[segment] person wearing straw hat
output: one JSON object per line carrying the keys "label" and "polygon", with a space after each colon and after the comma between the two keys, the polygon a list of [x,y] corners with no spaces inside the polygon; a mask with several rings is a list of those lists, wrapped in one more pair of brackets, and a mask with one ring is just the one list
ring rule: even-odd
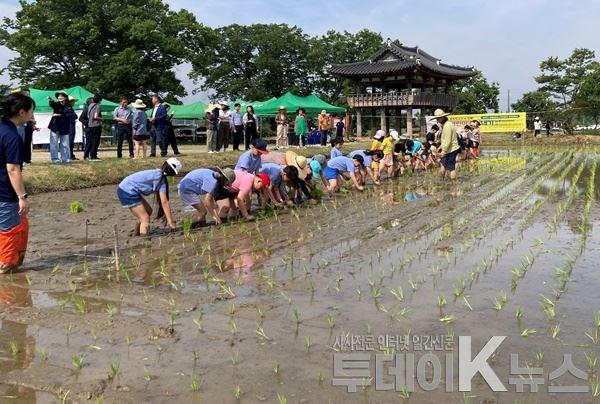
{"label": "person wearing straw hat", "polygon": [[207,152],[210,154],[217,152],[217,135],[219,124],[219,112],[220,106],[213,104],[209,104],[206,109],[204,118],[205,118],[207,130],[206,145],[207,143]]}
{"label": "person wearing straw hat", "polygon": [[147,128],[148,119],[145,110],[146,106],[141,99],[137,99],[131,106],[136,110],[133,112],[132,125],[132,136],[135,146],[134,159],[140,159],[140,147],[142,150],[142,158],[146,158],[147,148],[147,142],[150,138]]}
{"label": "person wearing straw hat", "polygon": [[456,169],[456,158],[460,151],[456,130],[454,125],[448,118],[449,113],[445,113],[442,109],[436,109],[431,120],[435,119],[442,128],[440,152],[441,161],[441,175],[444,179],[446,172],[449,172],[451,180],[456,180],[457,176]]}
{"label": "person wearing straw hat", "polygon": [[542,125],[539,116],[536,116],[534,120],[534,137],[536,137],[541,134]]}
{"label": "person wearing straw hat", "polygon": [[279,148],[288,148],[288,138],[287,134],[288,130],[288,119],[287,112],[285,106],[280,106],[277,114],[275,118],[277,126],[277,135],[276,146]]}
{"label": "person wearing straw hat", "polygon": [[232,134],[231,119],[231,113],[229,105],[226,101],[222,100],[219,103],[220,107],[219,114],[219,122],[217,134],[217,151],[227,151],[229,144],[230,138]]}
{"label": "person wearing straw hat", "polygon": [[129,154],[130,158],[134,158],[134,154],[132,138],[132,125],[133,111],[129,108],[127,97],[121,97],[119,106],[114,109],[113,114],[113,118],[116,122],[117,142],[117,158],[122,158],[122,153],[123,143],[126,139],[129,147]]}
{"label": "person wearing straw hat", "polygon": [[472,155],[478,160],[478,151],[481,141],[480,120],[474,119],[471,123],[471,130],[469,133],[469,145]]}
{"label": "person wearing straw hat", "polygon": [[326,110],[322,110],[319,116],[318,117],[318,127],[320,139],[320,142],[321,146],[325,146],[327,144],[327,140],[329,128],[329,124]]}
{"label": "person wearing straw hat", "polygon": [[58,91],[55,95],[58,101],[54,101],[51,97],[48,97],[50,107],[54,110],[48,128],[50,131],[50,137],[49,144],[52,163],[69,163],[71,160],[71,154],[69,150],[70,116],[68,109],[68,95],[62,91]]}
{"label": "person wearing straw hat", "polygon": [[218,168],[199,168],[191,171],[182,179],[178,186],[178,191],[183,205],[193,207],[199,213],[199,224],[203,226],[206,222],[206,216],[209,212],[217,225],[223,223],[217,209],[216,197],[222,190],[222,188],[230,186],[235,182],[236,175],[233,169],[229,168],[222,169]]}

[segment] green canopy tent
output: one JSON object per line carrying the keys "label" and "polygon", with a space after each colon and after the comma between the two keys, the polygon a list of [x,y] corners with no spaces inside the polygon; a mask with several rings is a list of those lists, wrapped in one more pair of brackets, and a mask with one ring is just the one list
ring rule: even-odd
{"label": "green canopy tent", "polygon": [[281,105],[284,106],[289,113],[295,113],[297,109],[304,108],[309,115],[314,115],[319,114],[322,110],[326,110],[329,113],[344,113],[345,109],[327,103],[313,94],[306,97],[297,96],[290,92],[288,92],[277,99],[273,99],[261,105],[256,106],[255,109],[256,114],[260,116],[272,117],[276,115]]}
{"label": "green canopy tent", "polygon": [[[51,113],[52,109],[49,105],[48,97],[50,97],[54,100],[56,100],[55,93],[60,91],[64,92],[68,95],[73,97],[77,100],[74,106],[74,110],[82,110],[87,99],[93,97],[93,93],[80,86],[76,86],[59,90],[50,90],[30,89],[31,95],[36,104],[35,112],[44,113]],[[101,103],[101,111],[105,113],[112,113],[114,109],[120,104],[103,99]]]}

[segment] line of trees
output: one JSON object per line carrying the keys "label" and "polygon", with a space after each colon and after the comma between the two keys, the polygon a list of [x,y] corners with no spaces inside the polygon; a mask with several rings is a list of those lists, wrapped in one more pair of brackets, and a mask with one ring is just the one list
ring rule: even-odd
{"label": "line of trees", "polygon": [[515,111],[522,111],[539,116],[544,121],[561,121],[564,129],[571,132],[575,122],[600,124],[600,64],[596,59],[595,52],[585,48],[575,48],[568,58],[549,57],[540,63],[540,74],[534,78],[539,87],[536,91],[526,93],[516,102],[511,105]]}
{"label": "line of trees", "polygon": [[[107,98],[115,99],[123,95],[147,97],[150,92],[159,91],[167,94],[172,102],[188,94],[175,73],[175,68],[185,62],[191,65],[189,76],[197,87],[193,91],[210,90],[215,98],[262,100],[290,91],[303,95],[313,92],[332,103],[345,104],[345,96],[353,89],[347,81],[330,75],[326,70],[333,64],[364,60],[380,48],[384,41],[380,33],[364,29],[355,33],[331,31],[319,36],[308,36],[299,27],[280,24],[231,25],[214,29],[205,26],[186,10],[174,11],[162,0],[44,0],[32,1],[20,0],[21,8],[13,19],[5,18],[0,26],[0,44],[17,53],[7,66],[10,78],[24,85],[41,88],[60,88],[78,85],[100,92]],[[489,84],[479,71],[476,77],[457,83],[452,90],[460,99],[460,112],[483,112],[498,109],[498,83]]]}

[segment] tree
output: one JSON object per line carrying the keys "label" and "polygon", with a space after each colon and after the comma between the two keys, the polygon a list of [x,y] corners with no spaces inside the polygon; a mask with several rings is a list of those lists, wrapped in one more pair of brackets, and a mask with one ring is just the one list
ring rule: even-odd
{"label": "tree", "polygon": [[176,65],[192,59],[199,61],[206,52],[206,46],[214,37],[212,31],[198,23],[192,14],[184,10],[175,13],[161,0],[39,0],[31,2],[20,0],[21,8],[14,19],[5,18],[0,28],[0,43],[19,54],[10,61],[8,68],[10,77],[33,87],[50,88],[60,88],[81,85],[93,91],[98,90],[107,98],[115,99],[123,95],[145,95],[153,91],[168,92],[172,96],[184,96],[186,92],[173,69]]}
{"label": "tree", "polygon": [[582,82],[574,99],[574,105],[583,116],[590,117],[597,126],[600,122],[600,65],[596,63],[592,70],[585,78]]}
{"label": "tree", "polygon": [[497,82],[488,83],[480,70],[475,70],[476,74],[466,79],[456,81],[452,86],[450,92],[458,97],[458,104],[454,111],[455,114],[466,113],[472,114],[477,113],[484,113],[490,110],[498,112],[499,108],[498,99],[500,90]]}
{"label": "tree", "polygon": [[381,48],[383,41],[381,34],[364,29],[353,34],[346,31],[342,33],[332,30],[328,31],[325,35],[311,38],[308,58],[311,71],[312,85],[318,95],[333,103],[346,103],[345,97],[341,95],[347,95],[354,91],[349,80],[331,75],[327,70],[334,64],[350,63],[366,59]]}
{"label": "tree", "polygon": [[541,90],[536,90],[534,91],[523,94],[522,98],[511,105],[513,110],[517,112],[525,112],[528,114],[540,116],[543,121],[552,120],[555,118],[556,112],[556,103],[552,101],[548,92]]}
{"label": "tree", "polygon": [[244,26],[235,24],[217,29],[218,40],[214,42],[212,61],[207,64],[193,62],[192,76],[197,80],[204,80],[202,90],[214,90],[214,97],[239,98],[250,100],[261,100],[282,95],[287,91],[302,94],[310,93],[308,62],[307,64],[308,39],[301,29],[283,24],[259,24]]}
{"label": "tree", "polygon": [[540,89],[548,92],[555,98],[562,101],[565,106],[573,100],[578,94],[579,88],[587,76],[597,64],[594,51],[584,48],[576,48],[567,59],[561,60],[557,57],[551,57],[541,62],[540,65],[541,74],[535,78],[536,82],[540,84]]}

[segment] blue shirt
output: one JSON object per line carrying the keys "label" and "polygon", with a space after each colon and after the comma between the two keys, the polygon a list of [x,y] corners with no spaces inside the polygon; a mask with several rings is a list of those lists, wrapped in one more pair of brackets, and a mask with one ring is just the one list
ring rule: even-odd
{"label": "blue shirt", "polygon": [[209,193],[213,194],[218,184],[214,171],[210,169],[197,169],[188,173],[181,181],[178,186],[180,193],[185,193],[199,195],[203,195]]}
{"label": "blue shirt", "polygon": [[310,160],[308,163],[311,169],[313,176],[313,178],[321,175],[322,168],[319,162],[315,160],[310,159]]}
{"label": "blue shirt", "polygon": [[349,154],[349,157],[354,157],[357,155],[359,155],[363,157],[364,162],[364,166],[368,168],[371,167],[372,161],[372,156],[367,155],[364,151],[365,150],[355,150]]}
{"label": "blue shirt", "polygon": [[352,158],[347,157],[343,156],[339,156],[332,159],[327,162],[327,166],[335,170],[339,173],[348,172],[353,173],[355,172],[354,161]]}
{"label": "blue shirt", "polygon": [[9,178],[6,164],[23,165],[23,142],[14,123],[8,119],[2,118],[0,125],[0,202],[18,202],[18,198]]}
{"label": "blue shirt", "polygon": [[272,184],[276,186],[282,182],[282,171],[284,167],[278,164],[272,163],[266,163],[261,166],[260,173],[264,173],[268,175]]}
{"label": "blue shirt", "polygon": [[407,154],[411,154],[416,153],[420,150],[422,145],[420,141],[416,140],[413,140],[413,147],[410,149],[407,148],[406,153]]}
{"label": "blue shirt", "polygon": [[342,156],[343,154],[340,150],[335,147],[334,146],[331,150],[330,154],[330,158],[332,159],[336,157]]}
{"label": "blue shirt", "polygon": [[260,171],[262,164],[260,155],[256,157],[252,154],[251,150],[249,150],[240,155],[240,156],[234,170],[244,170],[252,174],[256,174]]}
{"label": "blue shirt", "polygon": [[242,116],[238,111],[234,110],[233,111],[231,115],[231,124],[234,126],[243,126],[243,121]]}
{"label": "blue shirt", "polygon": [[153,169],[149,170],[141,171],[128,176],[119,184],[119,188],[128,193],[136,195],[149,195],[155,192],[166,192],[166,184],[162,177],[162,173],[160,169]]}

